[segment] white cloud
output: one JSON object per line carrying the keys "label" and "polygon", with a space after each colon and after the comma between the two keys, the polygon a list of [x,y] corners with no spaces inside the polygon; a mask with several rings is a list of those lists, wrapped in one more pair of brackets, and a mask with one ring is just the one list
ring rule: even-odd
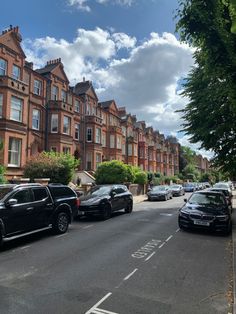
{"label": "white cloud", "polygon": [[179,141],[182,146],[187,146],[191,148],[193,150],[198,154],[200,154],[204,157],[208,158],[208,160],[212,159],[214,157],[214,153],[210,151],[207,151],[203,149],[200,149],[200,143],[194,143],[194,144],[190,142],[189,137],[188,135],[184,135],[183,137],[179,138]]}
{"label": "white cloud", "polygon": [[[39,67],[45,66],[47,60],[61,57],[62,61],[71,84],[81,81],[83,77],[93,81],[95,87],[100,101],[115,99],[118,106],[126,106],[127,111],[137,115],[138,120],[144,120],[155,129],[165,134],[176,134],[181,128],[181,115],[175,111],[184,108],[188,100],[179,95],[179,80],[185,76],[193,65],[192,50],[186,45],[179,42],[173,34],[165,33],[162,36],[156,33],[151,33],[149,38],[145,39],[142,43],[137,43],[135,38],[123,33],[117,33],[99,28],[92,30],[78,29],[75,39],[70,42],[64,39],[57,39],[50,37],[24,41],[24,49],[26,53],[28,61],[33,61]],[[127,57],[120,57],[120,48],[127,48]]]}
{"label": "white cloud", "polygon": [[[67,0],[67,3],[68,5],[76,8],[83,11],[90,12],[91,10],[91,8],[89,4],[92,3],[92,0]],[[98,3],[102,5],[107,4],[117,5],[126,6],[130,6],[136,1],[134,0],[94,0]]]}

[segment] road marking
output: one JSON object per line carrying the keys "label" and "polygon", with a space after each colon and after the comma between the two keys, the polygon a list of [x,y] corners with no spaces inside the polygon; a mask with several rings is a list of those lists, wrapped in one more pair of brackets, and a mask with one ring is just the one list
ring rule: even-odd
{"label": "road marking", "polygon": [[155,251],[144,260],[147,261],[156,253],[156,252]]}
{"label": "road marking", "polygon": [[168,237],[165,241],[166,242],[167,242],[174,236],[172,235]]}
{"label": "road marking", "polygon": [[91,308],[84,314],[119,314],[114,312],[113,312],[98,308],[98,306],[102,304],[111,294],[112,296],[112,293],[110,292],[106,295]]}
{"label": "road marking", "polygon": [[143,258],[150,254],[159,244],[161,241],[162,240],[157,240],[153,239],[147,243],[142,247],[136,251],[136,252],[131,255],[132,257],[137,258]]}
{"label": "road marking", "polygon": [[165,242],[163,242],[158,248],[160,249],[161,248],[167,243]]}
{"label": "road marking", "polygon": [[176,233],[180,231],[179,227],[175,232],[176,232]]}
{"label": "road marking", "polygon": [[95,225],[88,225],[84,227],[83,228],[83,229],[87,229],[94,226]]}
{"label": "road marking", "polygon": [[129,279],[138,269],[136,267],[136,270],[135,268],[133,272],[132,272],[123,279],[125,281]]}
{"label": "road marking", "polygon": [[172,216],[173,214],[164,213],[160,213],[160,215],[165,216]]}
{"label": "road marking", "polygon": [[26,249],[32,246],[30,245],[28,245],[20,248],[21,250]]}
{"label": "road marking", "polygon": [[59,235],[55,236],[55,238],[58,238],[63,237],[69,234],[67,233],[66,233]]}

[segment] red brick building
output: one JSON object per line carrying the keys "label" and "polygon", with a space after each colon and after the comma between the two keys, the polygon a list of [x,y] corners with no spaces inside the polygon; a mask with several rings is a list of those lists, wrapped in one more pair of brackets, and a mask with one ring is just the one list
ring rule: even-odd
{"label": "red brick building", "polygon": [[[26,56],[21,47],[21,37],[18,27],[11,27],[0,35],[0,138],[4,143],[4,149],[0,161],[7,169],[7,177],[22,176],[23,172],[23,167],[27,159],[43,151],[52,151],[68,153],[81,160],[80,166],[81,170],[95,171],[100,163],[107,160],[121,160],[130,165],[137,166],[146,171],[157,172],[167,175],[173,175],[179,172],[179,144],[166,139],[164,135],[155,130],[151,127],[147,127],[145,121],[137,121],[136,116],[126,112],[125,107],[118,107],[115,100],[99,102],[98,98],[91,82],[84,80],[72,87],[66,74],[61,59],[49,60],[43,68],[34,70],[33,64],[26,61]],[[204,172],[208,167],[207,160],[199,158],[198,164]]]}

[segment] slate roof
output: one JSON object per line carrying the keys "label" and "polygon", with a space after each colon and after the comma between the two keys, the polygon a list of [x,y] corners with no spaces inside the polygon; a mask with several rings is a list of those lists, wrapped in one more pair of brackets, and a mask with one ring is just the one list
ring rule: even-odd
{"label": "slate roof", "polygon": [[49,64],[45,66],[46,67],[40,69],[36,69],[35,71],[40,74],[46,74],[51,72],[58,64],[58,63],[54,64]]}
{"label": "slate roof", "polygon": [[99,103],[103,109],[105,109],[109,108],[109,107],[112,103],[113,102],[115,101],[113,100],[108,100],[110,101],[99,102]]}

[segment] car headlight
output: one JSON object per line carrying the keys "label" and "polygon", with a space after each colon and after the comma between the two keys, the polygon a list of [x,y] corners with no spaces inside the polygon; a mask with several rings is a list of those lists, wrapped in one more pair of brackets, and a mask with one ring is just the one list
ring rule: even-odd
{"label": "car headlight", "polygon": [[228,215],[217,215],[216,218],[220,221],[227,221],[229,217]]}

